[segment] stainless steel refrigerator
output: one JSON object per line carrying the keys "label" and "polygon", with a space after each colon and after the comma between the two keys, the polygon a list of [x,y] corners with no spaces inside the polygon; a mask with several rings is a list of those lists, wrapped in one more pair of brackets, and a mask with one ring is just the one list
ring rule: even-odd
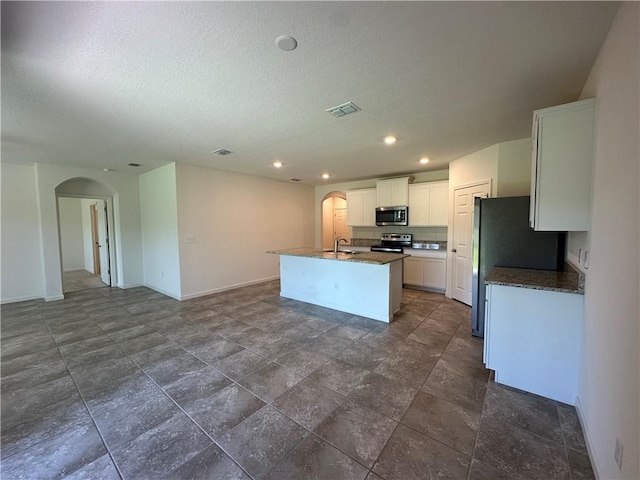
{"label": "stainless steel refrigerator", "polygon": [[484,276],[495,266],[548,270],[562,270],[564,264],[566,232],[536,232],[529,227],[529,205],[530,197],[476,198],[474,209],[472,303],[472,335],[480,337],[484,336],[485,304],[485,291]]}

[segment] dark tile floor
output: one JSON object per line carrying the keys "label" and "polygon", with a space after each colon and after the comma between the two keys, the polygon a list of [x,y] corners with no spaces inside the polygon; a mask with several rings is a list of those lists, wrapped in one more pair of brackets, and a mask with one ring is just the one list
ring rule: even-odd
{"label": "dark tile floor", "polygon": [[402,308],[391,325],[279,297],[279,282],[271,282],[183,302],[179,302],[143,287],[127,290],[104,288],[73,293],[60,302],[35,301],[2,306],[1,335],[2,441],[1,468],[2,479],[294,479],[535,479],[588,479],[593,477],[575,408],[493,383],[482,363],[482,341],[470,336],[470,308],[436,294],[404,290]]}

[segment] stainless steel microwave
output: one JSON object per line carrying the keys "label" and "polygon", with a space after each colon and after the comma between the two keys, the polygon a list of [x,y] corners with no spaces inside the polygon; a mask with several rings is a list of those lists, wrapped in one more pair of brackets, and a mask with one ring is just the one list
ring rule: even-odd
{"label": "stainless steel microwave", "polygon": [[376,207],[376,226],[408,226],[408,206],[393,206],[391,207]]}

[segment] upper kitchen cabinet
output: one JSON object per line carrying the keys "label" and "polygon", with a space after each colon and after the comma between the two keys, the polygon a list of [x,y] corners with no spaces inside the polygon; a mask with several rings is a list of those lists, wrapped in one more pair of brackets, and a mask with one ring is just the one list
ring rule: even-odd
{"label": "upper kitchen cabinet", "polygon": [[448,209],[449,181],[417,183],[408,186],[409,196],[409,226],[415,227],[430,226],[447,226],[448,222]]}
{"label": "upper kitchen cabinet", "polygon": [[380,207],[397,206],[403,206],[408,205],[408,186],[413,177],[403,177],[377,181],[377,202],[376,206]]}
{"label": "upper kitchen cabinet", "polygon": [[376,197],[376,188],[371,188],[367,189],[351,190],[346,192],[347,200],[347,226],[376,226],[375,219]]}
{"label": "upper kitchen cabinet", "polygon": [[590,224],[591,183],[592,174],[595,99],[591,99],[534,111],[532,139],[532,162],[530,220],[531,227],[539,231],[588,231]]}

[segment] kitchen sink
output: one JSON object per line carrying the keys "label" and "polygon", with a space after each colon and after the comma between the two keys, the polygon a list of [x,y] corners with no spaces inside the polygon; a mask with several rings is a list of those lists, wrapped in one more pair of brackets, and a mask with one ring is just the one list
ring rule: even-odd
{"label": "kitchen sink", "polygon": [[328,253],[332,253],[338,255],[353,255],[362,253],[366,253],[365,252],[350,250],[340,249],[337,253],[335,252],[331,249],[326,249],[322,252]]}

